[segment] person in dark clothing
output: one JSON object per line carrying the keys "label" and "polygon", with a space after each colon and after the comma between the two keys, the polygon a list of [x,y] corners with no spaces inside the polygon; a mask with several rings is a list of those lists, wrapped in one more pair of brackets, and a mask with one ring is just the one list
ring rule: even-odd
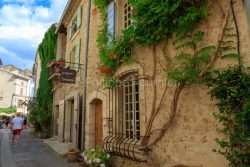
{"label": "person in dark clothing", "polygon": [[9,122],[10,124],[10,119],[11,118],[7,117],[5,122],[5,126],[8,127]]}
{"label": "person in dark clothing", "polygon": [[23,125],[26,130],[27,127],[27,117],[24,117]]}

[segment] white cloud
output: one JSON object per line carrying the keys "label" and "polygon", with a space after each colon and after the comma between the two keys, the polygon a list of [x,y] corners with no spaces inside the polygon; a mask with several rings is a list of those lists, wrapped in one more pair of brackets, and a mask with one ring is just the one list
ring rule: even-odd
{"label": "white cloud", "polygon": [[24,6],[12,5],[5,5],[7,6],[2,6],[4,7],[0,9],[0,24],[5,26],[9,26],[13,25],[16,26],[20,26],[20,23],[22,23],[22,25],[28,24],[30,23],[30,19],[29,19],[32,13],[30,9]]}
{"label": "white cloud", "polygon": [[[3,5],[0,9],[0,39],[2,47],[0,45],[0,53],[4,53],[10,56],[10,55],[20,57],[27,57],[27,55],[19,55],[19,53],[15,53],[10,51],[10,47],[6,46],[10,43],[3,44],[3,40],[23,41],[21,40],[29,41],[27,46],[27,50],[34,50],[32,48],[37,48],[42,39],[44,34],[51,24],[58,22],[65,7],[68,0],[1,0],[0,1]],[[42,4],[43,1],[47,3],[50,2],[50,5],[40,6],[35,5],[37,4]],[[14,43],[11,45],[19,45],[18,43]],[[26,61],[24,62],[31,63]]]}
{"label": "white cloud", "polygon": [[1,26],[0,29],[0,39],[21,39],[30,41],[34,45],[38,45],[42,39],[43,38],[43,34],[46,30],[46,27],[40,24],[36,24],[32,25],[31,24],[27,24],[19,27],[13,26]]}
{"label": "white cloud", "polygon": [[44,21],[42,20],[48,21],[49,19],[49,12],[50,12],[48,8],[39,6],[35,8],[37,9],[34,11],[34,15],[32,16],[32,20],[37,21],[37,20]]}

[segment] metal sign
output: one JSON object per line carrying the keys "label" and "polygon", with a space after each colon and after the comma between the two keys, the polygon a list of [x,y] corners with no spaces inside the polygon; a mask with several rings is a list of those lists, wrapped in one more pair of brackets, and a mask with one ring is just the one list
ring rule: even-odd
{"label": "metal sign", "polygon": [[62,68],[61,71],[61,83],[65,83],[74,84],[76,80],[76,71],[68,68]]}

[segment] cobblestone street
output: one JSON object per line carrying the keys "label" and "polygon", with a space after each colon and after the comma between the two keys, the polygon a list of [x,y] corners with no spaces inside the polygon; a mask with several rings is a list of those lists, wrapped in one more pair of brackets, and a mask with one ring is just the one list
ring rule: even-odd
{"label": "cobblestone street", "polygon": [[11,137],[10,133],[8,129],[0,129],[0,144],[1,142],[0,149],[0,167],[79,167],[78,163],[68,163],[66,158],[56,154],[56,153],[41,140],[36,138],[35,136],[31,134],[31,130],[29,129],[24,130],[21,135],[20,144],[16,145],[16,144],[12,145],[10,141],[11,141]]}

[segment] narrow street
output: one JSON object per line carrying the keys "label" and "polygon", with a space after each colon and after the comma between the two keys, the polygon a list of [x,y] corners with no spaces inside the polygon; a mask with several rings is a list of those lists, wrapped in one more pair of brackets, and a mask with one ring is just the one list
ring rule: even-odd
{"label": "narrow street", "polygon": [[11,144],[10,139],[11,136],[8,129],[0,129],[0,167],[79,167],[78,163],[69,163],[66,158],[56,154],[53,150],[44,143],[41,139],[38,139],[32,134],[30,129],[23,130],[21,135],[20,144],[16,145],[17,144]]}

